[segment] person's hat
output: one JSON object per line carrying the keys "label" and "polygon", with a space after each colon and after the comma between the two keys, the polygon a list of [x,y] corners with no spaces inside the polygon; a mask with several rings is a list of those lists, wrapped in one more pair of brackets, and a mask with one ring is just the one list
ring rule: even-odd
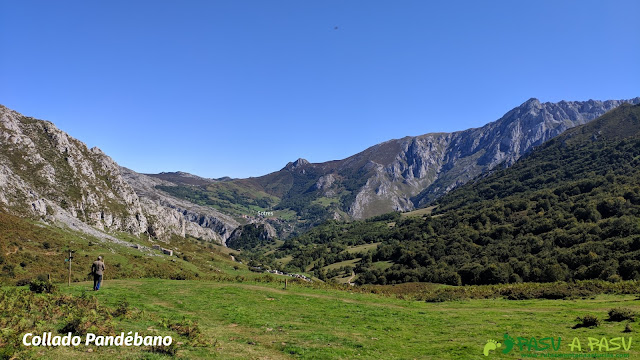
{"label": "person's hat", "polygon": [[102,256],[98,256],[98,260],[102,260]]}

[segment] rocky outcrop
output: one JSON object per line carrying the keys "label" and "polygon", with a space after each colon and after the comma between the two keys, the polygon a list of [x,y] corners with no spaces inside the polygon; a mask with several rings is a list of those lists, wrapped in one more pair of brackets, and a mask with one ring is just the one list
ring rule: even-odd
{"label": "rocky outcrop", "polygon": [[323,196],[331,198],[337,196],[337,192],[334,186],[339,179],[339,175],[332,173],[325,175],[320,177],[314,185],[314,189],[321,191]]}
{"label": "rocky outcrop", "polygon": [[[121,231],[137,234],[146,233],[165,241],[173,234],[184,236],[188,235],[222,243],[238,225],[233,219],[214,210],[156,193],[154,186],[159,181],[120,167],[98,148],[88,149],[85,144],[58,129],[50,122],[29,118],[0,105],[0,207],[16,214],[64,224],[72,229],[83,232],[111,241],[120,241],[104,232]],[[204,181],[200,178],[193,177],[192,181]]]}
{"label": "rocky outcrop", "polygon": [[289,162],[285,167],[285,169],[292,170],[294,170],[309,164],[311,163],[307,160],[302,158],[300,158],[293,162]]}
{"label": "rocky outcrop", "polygon": [[157,185],[175,186],[175,183],[155,177],[140,174],[129,169],[122,167],[121,172],[124,178],[140,198],[144,211],[150,219],[149,234],[161,238],[166,238],[172,234],[177,234],[181,236],[189,235],[195,237],[224,244],[226,240],[239,224],[231,217],[221,213],[210,207],[200,206],[185,200],[176,198],[156,188]]}
{"label": "rocky outcrop", "polygon": [[69,219],[67,215],[101,230],[116,230],[138,234],[146,231],[148,224],[137,196],[120,174],[118,165],[98,148],[88,149],[85,144],[69,136],[49,122],[26,117],[1,105],[0,107],[0,204],[8,210],[15,213],[65,222]]}
{"label": "rocky outcrop", "polygon": [[531,99],[507,113],[500,119],[482,127],[448,134],[430,134],[397,140],[392,140],[400,150],[392,161],[379,163],[364,186],[359,190],[349,212],[355,218],[362,218],[394,210],[405,211],[425,205],[454,188],[499,165],[510,166],[522,156],[537,146],[571,128],[588,122],[626,102],[634,104],[640,103],[640,97],[628,100],[572,102],[562,101],[558,103],[542,103],[535,99]]}

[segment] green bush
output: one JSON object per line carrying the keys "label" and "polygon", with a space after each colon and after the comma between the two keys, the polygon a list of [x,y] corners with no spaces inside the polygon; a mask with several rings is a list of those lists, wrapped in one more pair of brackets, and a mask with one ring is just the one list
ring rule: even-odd
{"label": "green bush", "polygon": [[600,320],[594,315],[587,314],[582,317],[577,317],[576,320],[580,322],[573,327],[573,328],[590,327],[598,327],[600,324]]}
{"label": "green bush", "polygon": [[13,332],[9,332],[9,333],[0,337],[0,344],[3,344],[0,347],[0,359],[15,359],[17,352],[18,354],[22,345],[20,334]]}
{"label": "green bush", "polygon": [[197,322],[184,318],[180,321],[173,321],[165,319],[161,319],[161,325],[172,330],[176,332],[180,335],[185,337],[189,340],[189,344],[193,346],[208,346],[209,344],[204,335],[201,331]]}
{"label": "green bush", "polygon": [[57,286],[50,281],[48,280],[44,280],[40,278],[36,278],[29,283],[29,290],[35,293],[49,293],[49,294],[53,293],[57,290]]}
{"label": "green bush", "polygon": [[64,334],[71,333],[77,335],[82,335],[86,334],[87,327],[85,325],[82,317],[78,316],[72,316],[65,321],[65,325],[59,330],[59,333]]}
{"label": "green bush", "polygon": [[427,302],[442,302],[449,301],[460,300],[460,296],[452,292],[446,291],[441,291],[428,295],[425,300]]}
{"label": "green bush", "polygon": [[619,322],[627,320],[634,321],[637,314],[636,312],[630,309],[626,308],[613,308],[608,311],[609,318],[606,320]]}
{"label": "green bush", "polygon": [[131,311],[129,307],[129,303],[125,300],[120,300],[117,305],[117,307],[113,313],[112,316],[117,317],[121,316],[127,318]]}
{"label": "green bush", "polygon": [[151,346],[149,350],[150,352],[155,353],[171,356],[173,357],[177,354],[178,348],[175,343],[172,342],[171,344],[167,346],[163,345]]}

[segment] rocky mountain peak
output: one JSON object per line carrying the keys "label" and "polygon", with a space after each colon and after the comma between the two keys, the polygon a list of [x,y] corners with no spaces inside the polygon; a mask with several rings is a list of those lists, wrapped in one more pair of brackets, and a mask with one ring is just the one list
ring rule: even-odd
{"label": "rocky mountain peak", "polygon": [[536,98],[530,98],[519,107],[527,108],[531,109],[532,108],[540,108],[542,105],[540,101]]}
{"label": "rocky mountain peak", "polygon": [[308,165],[311,163],[307,160],[302,158],[299,158],[293,162],[291,162],[287,163],[287,164],[283,170],[285,169],[289,170],[293,170],[297,169],[306,165]]}
{"label": "rocky mountain peak", "polygon": [[302,158],[298,158],[294,163],[293,161],[293,166],[296,167],[297,167],[301,166],[306,165],[311,163],[307,160]]}

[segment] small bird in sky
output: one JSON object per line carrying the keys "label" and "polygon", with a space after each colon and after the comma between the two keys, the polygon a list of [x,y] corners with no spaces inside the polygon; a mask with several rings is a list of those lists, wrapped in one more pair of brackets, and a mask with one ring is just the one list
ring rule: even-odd
{"label": "small bird in sky", "polygon": [[334,26],[334,30],[338,30],[339,29],[338,26]]}

